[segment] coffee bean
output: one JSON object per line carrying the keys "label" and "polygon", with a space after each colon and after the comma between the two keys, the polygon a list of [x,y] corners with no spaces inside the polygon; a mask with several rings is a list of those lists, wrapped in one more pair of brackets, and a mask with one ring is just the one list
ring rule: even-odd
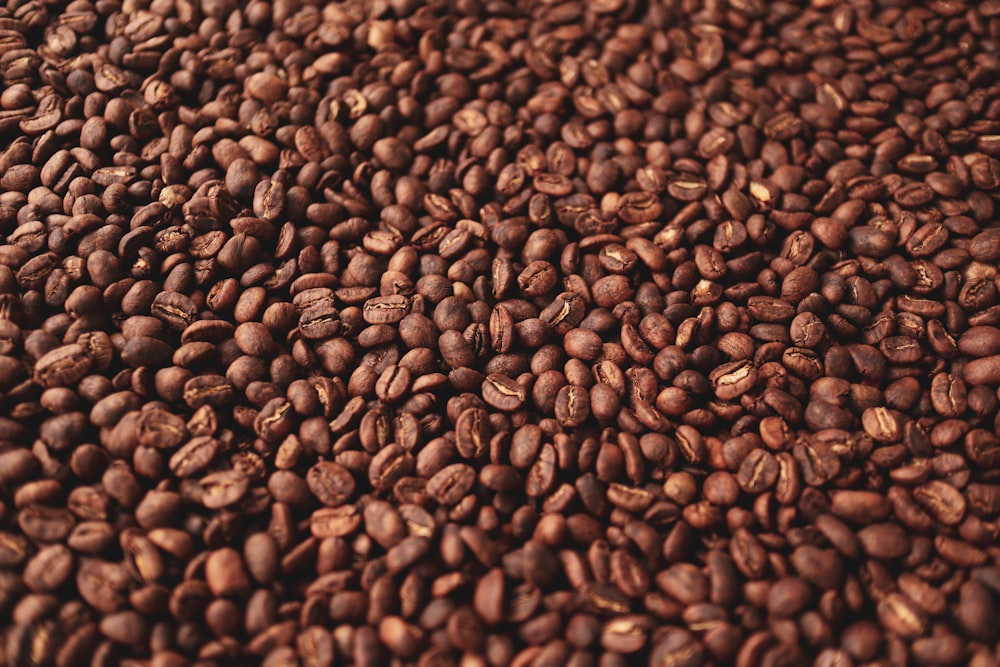
{"label": "coffee bean", "polygon": [[572,428],[581,424],[589,417],[590,409],[589,393],[580,385],[569,385],[561,388],[555,399],[554,411],[556,419],[565,427]]}
{"label": "coffee bean", "polygon": [[986,356],[972,360],[965,365],[963,371],[963,379],[968,383],[972,385],[984,385],[995,386],[1000,384],[1000,355],[994,355],[990,356]]}
{"label": "coffee bean", "polygon": [[841,469],[840,461],[830,446],[820,442],[810,442],[806,441],[795,445],[792,450],[792,454],[802,474],[803,480],[811,486],[821,486],[837,476]]}
{"label": "coffee bean", "polygon": [[914,638],[923,634],[928,620],[926,615],[906,594],[896,593],[891,593],[877,605],[877,611],[879,619],[884,628],[907,638]]}
{"label": "coffee bean", "polygon": [[859,531],[857,536],[865,553],[872,557],[889,560],[905,556],[910,550],[910,541],[903,528],[893,523],[872,524]]}
{"label": "coffee bean", "polygon": [[676,665],[680,667],[693,667],[702,663],[705,656],[704,649],[693,635],[686,630],[679,628],[668,628],[666,632],[660,634],[654,644],[650,658],[650,664],[659,667],[664,667],[668,665]]}
{"label": "coffee bean", "polygon": [[942,480],[931,480],[917,487],[914,491],[913,497],[916,502],[937,520],[946,525],[954,525],[960,522],[965,515],[967,504],[965,499],[959,491]]}
{"label": "coffee bean", "polygon": [[77,571],[76,582],[82,598],[91,606],[104,613],[112,613],[125,605],[130,578],[123,566],[109,562],[90,559],[83,559]]}
{"label": "coffee bean", "polygon": [[482,384],[482,393],[484,401],[495,408],[506,411],[514,411],[521,407],[526,399],[525,392],[519,387],[515,381],[503,375],[497,374],[491,374],[486,377]]}
{"label": "coffee bean", "polygon": [[79,344],[72,344],[55,349],[41,357],[35,364],[35,380],[44,387],[54,387],[71,385],[76,383],[89,373],[93,364],[93,359],[84,346]]}
{"label": "coffee bean", "polygon": [[741,488],[748,493],[760,493],[772,486],[778,478],[779,467],[775,458],[764,450],[758,449],[751,452],[742,463],[737,474],[737,480]]}
{"label": "coffee bean", "polygon": [[716,397],[720,400],[731,400],[740,396],[756,384],[757,374],[750,361],[734,361],[722,365],[713,370],[709,377],[714,389]]}
{"label": "coffee bean", "polygon": [[249,480],[244,472],[239,470],[228,470],[209,474],[199,480],[201,502],[206,508],[215,509],[230,506],[243,498],[249,489]]}
{"label": "coffee bean", "polygon": [[427,490],[430,495],[443,505],[449,506],[457,504],[461,499],[475,484],[476,474],[474,469],[467,465],[457,463],[444,468],[437,473],[428,481]]}
{"label": "coffee bean", "polygon": [[213,594],[217,596],[224,596],[243,597],[250,591],[249,579],[243,567],[243,560],[238,552],[230,548],[223,548],[210,553],[205,562],[205,580]]}
{"label": "coffee bean", "polygon": [[[991,549],[1000,508],[996,386],[1000,385],[999,232],[993,226],[1000,151],[991,84],[993,3],[950,2],[869,12],[831,0],[786,8],[749,1],[674,13],[658,3],[463,4],[430,12],[398,2],[376,16],[337,5],[318,9],[284,1],[235,7],[156,2],[125,13],[81,5],[58,14],[29,2],[13,7],[0,30],[4,85],[0,101],[0,224],[0,389],[7,409],[0,421],[1,607],[12,612],[3,653],[10,664],[246,662],[465,664],[768,664],[986,664],[997,633]],[[525,38],[516,28],[530,20],[551,28],[552,38]]]}
{"label": "coffee bean", "polygon": [[892,510],[890,502],[882,495],[875,492],[865,491],[841,490],[833,493],[831,497],[831,512],[841,518],[859,524],[867,524],[876,522],[887,518]]}
{"label": "coffee bean", "polygon": [[24,567],[24,582],[29,589],[36,592],[48,592],[55,591],[71,576],[74,563],[73,555],[69,549],[62,545],[56,544],[41,549]]}
{"label": "coffee bean", "polygon": [[356,487],[354,478],[346,468],[332,461],[319,461],[309,469],[305,479],[310,491],[322,504],[328,507],[336,507],[346,502],[354,493]]}
{"label": "coffee bean", "polygon": [[360,527],[362,520],[361,515],[355,507],[348,505],[335,508],[321,508],[313,513],[310,520],[310,528],[314,537],[321,539],[336,537],[344,537],[351,534]]}
{"label": "coffee bean", "polygon": [[174,453],[169,460],[169,467],[172,473],[180,478],[191,477],[206,469],[216,457],[219,446],[218,441],[208,436],[200,436],[191,439]]}

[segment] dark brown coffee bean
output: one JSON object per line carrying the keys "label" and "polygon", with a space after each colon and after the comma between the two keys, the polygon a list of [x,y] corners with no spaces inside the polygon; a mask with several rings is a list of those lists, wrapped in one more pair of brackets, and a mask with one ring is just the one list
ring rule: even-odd
{"label": "dark brown coffee bean", "polygon": [[220,407],[224,406],[231,402],[234,395],[234,386],[228,382],[224,376],[216,375],[202,375],[190,379],[183,385],[183,398],[189,407],[198,408],[203,406]]}
{"label": "dark brown coffee bean", "polygon": [[151,314],[161,320],[176,331],[182,331],[190,325],[197,318],[197,308],[189,298],[177,292],[166,291],[156,295],[150,308]]}
{"label": "dark brown coffee bean", "polygon": [[334,537],[345,537],[352,534],[361,526],[362,520],[361,514],[356,507],[348,505],[334,508],[322,508],[313,512],[310,521],[310,529],[313,536],[319,539],[324,539]]}
{"label": "dark brown coffee bean", "polygon": [[842,490],[834,492],[831,496],[831,512],[841,518],[859,524],[871,524],[885,519],[891,514],[892,508],[890,502],[882,495],[875,492],[865,491]]}
{"label": "dark brown coffee bean", "polygon": [[400,322],[410,311],[411,305],[409,299],[402,295],[392,295],[372,298],[364,303],[363,312],[364,320],[370,324],[391,324]]}
{"label": "dark brown coffee bean", "polygon": [[910,541],[904,529],[893,523],[881,523],[867,526],[858,532],[857,536],[865,553],[871,557],[889,560],[904,557],[910,550]]}
{"label": "dark brown coffee bean", "polygon": [[714,389],[716,397],[720,400],[732,400],[742,395],[755,385],[757,380],[757,372],[750,361],[735,361],[721,365],[711,372],[709,377]]}
{"label": "dark brown coffee bean", "polygon": [[60,544],[48,546],[42,549],[25,565],[23,577],[26,587],[35,592],[48,592],[55,591],[71,576],[74,564],[73,554],[68,548]]}
{"label": "dark brown coffee bean", "polygon": [[965,450],[970,459],[976,464],[990,468],[1000,465],[1000,441],[995,434],[984,429],[972,429],[965,434],[964,445]]}
{"label": "dark brown coffee bean", "polygon": [[191,477],[206,469],[216,457],[218,450],[218,441],[208,436],[200,436],[190,440],[173,454],[169,461],[170,470],[176,475],[181,478]]}
{"label": "dark brown coffee bean", "polygon": [[51,543],[61,541],[67,537],[73,528],[75,520],[71,513],[65,509],[48,507],[41,505],[29,505],[17,512],[17,522],[22,532],[30,539],[36,542]]}
{"label": "dark brown coffee bean", "polygon": [[590,411],[589,393],[580,385],[569,385],[561,388],[556,396],[554,410],[556,418],[563,426],[572,428],[581,424],[589,417]]}
{"label": "dark brown coffee bean", "polygon": [[491,435],[489,416],[487,412],[480,408],[467,408],[459,416],[455,424],[455,448],[462,457],[470,459],[478,458],[487,452]]}
{"label": "dark brown coffee bean", "polygon": [[883,407],[866,408],[862,416],[862,424],[869,435],[877,441],[885,443],[899,442],[902,432],[898,418],[891,410]]}
{"label": "dark brown coffee bean", "polygon": [[954,525],[960,522],[965,515],[967,504],[965,499],[959,491],[952,486],[941,480],[931,480],[917,487],[913,494],[914,501],[918,504],[937,520],[946,525]]}
{"label": "dark brown coffee bean", "polygon": [[401,618],[397,616],[387,616],[379,623],[378,634],[379,639],[393,654],[403,657],[412,657],[417,654],[424,641],[424,632],[417,627],[407,623]]}
{"label": "dark brown coffee bean", "polygon": [[966,330],[958,340],[958,348],[961,353],[974,357],[986,357],[1000,353],[1000,329],[992,326],[975,326]]}
{"label": "dark brown coffee bean", "polygon": [[503,375],[497,374],[491,374],[486,377],[482,384],[482,395],[484,400],[493,407],[506,411],[513,411],[519,409],[526,399],[525,391],[513,380]]}
{"label": "dark brown coffee bean", "polygon": [[208,509],[218,509],[229,506],[241,500],[249,490],[249,480],[244,472],[240,470],[227,470],[208,474],[199,480],[201,503]]}
{"label": "dark brown coffee bean", "polygon": [[102,613],[112,613],[126,605],[128,591],[130,583],[130,577],[123,566],[108,562],[90,559],[83,559],[77,571],[76,582],[81,596],[90,605]]}
{"label": "dark brown coffee bean", "polygon": [[978,234],[972,238],[969,247],[969,252],[974,260],[982,262],[990,262],[1000,258],[1000,233],[995,229],[989,229]]}
{"label": "dark brown coffee bean", "polygon": [[211,552],[205,562],[205,580],[213,594],[220,597],[232,597],[241,598],[247,595],[250,589],[250,582],[243,565],[243,560],[239,552],[231,548],[223,548],[218,550]]}
{"label": "dark brown coffee bean", "polygon": [[476,472],[471,466],[457,463],[444,468],[437,473],[428,481],[427,490],[430,495],[443,505],[450,506],[457,504],[465,494],[471,490],[476,480]]}
{"label": "dark brown coffee bean", "polygon": [[802,577],[811,583],[823,589],[835,588],[839,585],[844,575],[843,567],[841,562],[834,552],[827,550],[823,550],[811,545],[804,545],[796,548],[791,557],[791,563]]}
{"label": "dark brown coffee bean", "polygon": [[650,657],[650,665],[657,667],[665,667],[669,665],[677,665],[677,667],[693,667],[703,663],[705,656],[704,649],[695,637],[686,630],[679,628],[668,628],[666,632],[659,634],[654,644]]}
{"label": "dark brown coffee bean", "polygon": [[54,387],[71,385],[76,383],[89,373],[93,364],[93,358],[85,347],[79,344],[72,344],[55,349],[41,357],[35,364],[35,380],[44,387]]}
{"label": "dark brown coffee bean", "polygon": [[995,355],[978,358],[966,364],[963,370],[963,379],[968,383],[972,385],[984,385],[995,386],[1000,384],[1000,355]]}
{"label": "dark brown coffee bean", "polygon": [[797,444],[793,447],[792,454],[802,474],[803,481],[812,486],[821,486],[837,476],[841,469],[840,460],[829,446],[821,442],[810,442],[806,441]]}
{"label": "dark brown coffee bean", "polygon": [[778,478],[779,468],[778,463],[774,456],[762,449],[755,449],[747,456],[741,464],[736,476],[737,481],[745,493],[760,493],[771,487]]}
{"label": "dark brown coffee bean", "polygon": [[877,611],[880,622],[884,628],[901,636],[909,638],[919,637],[925,631],[928,620],[926,615],[911,598],[901,593],[891,593],[877,605]]}
{"label": "dark brown coffee bean", "polygon": [[346,502],[354,493],[356,487],[354,478],[346,468],[332,461],[320,461],[311,467],[307,473],[305,479],[310,491],[322,504],[328,507],[336,507]]}
{"label": "dark brown coffee bean", "polygon": [[965,384],[960,378],[950,374],[937,374],[931,382],[931,399],[935,410],[944,417],[957,417],[963,414],[968,407],[967,394]]}

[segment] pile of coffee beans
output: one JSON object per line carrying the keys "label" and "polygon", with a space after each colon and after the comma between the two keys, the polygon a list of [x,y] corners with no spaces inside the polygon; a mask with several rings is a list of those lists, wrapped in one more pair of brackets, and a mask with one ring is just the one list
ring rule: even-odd
{"label": "pile of coffee beans", "polygon": [[1000,0],[900,0],[1,0],[0,34],[0,664],[12,667],[334,667],[779,667],[1000,666],[1000,223]]}

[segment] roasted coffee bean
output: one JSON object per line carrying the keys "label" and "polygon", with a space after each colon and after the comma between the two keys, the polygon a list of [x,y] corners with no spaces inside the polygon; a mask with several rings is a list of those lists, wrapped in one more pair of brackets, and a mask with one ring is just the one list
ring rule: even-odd
{"label": "roasted coffee bean", "polygon": [[0,608],[10,613],[2,650],[4,664],[217,664],[612,665],[989,664],[996,647],[1000,439],[996,417],[1000,379],[999,232],[994,223],[1000,171],[994,2],[792,3],[564,3],[389,3],[372,13],[347,4],[281,2],[72,4],[57,11],[36,2],[14,2],[0,17],[0,226],[0,398]]}
{"label": "roasted coffee bean", "polygon": [[735,361],[721,365],[711,372],[709,378],[712,383],[716,397],[720,400],[726,401],[735,399],[745,393],[757,383],[757,372],[750,361]]}
{"label": "roasted coffee bean", "polygon": [[740,465],[737,475],[737,481],[744,492],[756,494],[764,491],[772,486],[778,478],[779,466],[774,456],[762,449],[757,449],[752,451]]}
{"label": "roasted coffee bean", "polygon": [[437,473],[428,481],[427,490],[430,495],[443,505],[456,505],[464,495],[470,491],[475,484],[476,476],[475,470],[470,466],[463,464],[454,464],[444,468]]}
{"label": "roasted coffee bean", "polygon": [[960,522],[965,514],[967,506],[966,500],[960,492],[952,486],[941,480],[931,480],[915,488],[913,494],[914,501],[932,516],[943,524],[948,525],[954,525]]}
{"label": "roasted coffee bean", "polygon": [[483,400],[493,407],[505,411],[514,411],[521,407],[526,399],[526,395],[523,389],[513,380],[503,375],[497,374],[491,374],[486,377],[482,384],[482,392]]}
{"label": "roasted coffee bean", "polygon": [[79,344],[71,344],[52,350],[40,358],[35,364],[34,376],[36,381],[44,387],[55,387],[73,385],[89,373],[93,365],[93,358],[85,347]]}
{"label": "roasted coffee bean", "polygon": [[319,539],[345,537],[352,534],[361,526],[362,520],[361,515],[355,507],[348,505],[335,508],[324,508],[314,511],[310,519],[310,529],[313,536]]}
{"label": "roasted coffee bean", "polygon": [[347,501],[353,494],[356,486],[354,478],[348,470],[337,463],[330,461],[319,461],[309,469],[305,479],[310,491],[323,505],[330,507],[337,507]]}
{"label": "roasted coffee bean", "polygon": [[228,470],[208,474],[199,480],[200,494],[201,503],[208,509],[217,509],[229,506],[241,500],[249,489],[249,480],[244,472],[240,470]]}

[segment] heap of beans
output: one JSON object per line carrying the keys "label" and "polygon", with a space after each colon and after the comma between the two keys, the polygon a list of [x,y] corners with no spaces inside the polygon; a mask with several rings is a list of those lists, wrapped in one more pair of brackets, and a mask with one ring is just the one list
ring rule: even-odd
{"label": "heap of beans", "polygon": [[1000,224],[1000,0],[346,0],[3,0],[0,15],[0,652],[8,667],[334,667],[791,667],[1000,666]]}

